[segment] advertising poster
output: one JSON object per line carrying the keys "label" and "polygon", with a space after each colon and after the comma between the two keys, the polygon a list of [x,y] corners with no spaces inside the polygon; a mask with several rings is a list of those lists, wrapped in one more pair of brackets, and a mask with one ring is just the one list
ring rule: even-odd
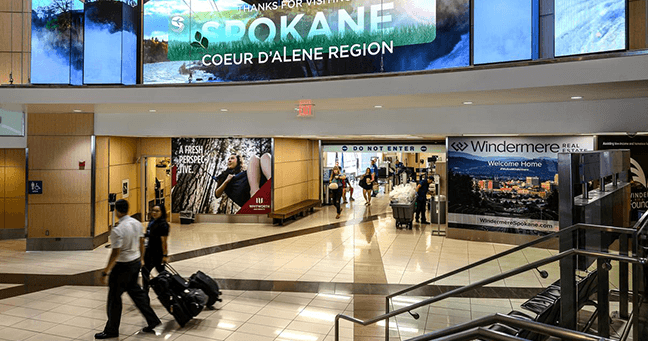
{"label": "advertising poster", "polygon": [[598,136],[598,149],[629,149],[631,156],[631,220],[636,221],[648,208],[648,185],[646,179],[646,170],[648,170],[648,137],[644,136],[637,136],[633,137],[616,135],[614,136]]}
{"label": "advertising poster", "polygon": [[469,65],[469,31],[470,19],[469,0],[267,0],[261,1],[239,0],[151,0],[144,3],[144,38],[143,63],[144,83],[179,83],[266,80],[429,69],[465,66]]}
{"label": "advertising poster", "polygon": [[557,231],[559,226],[558,177],[558,152],[579,152],[593,150],[593,137],[580,137],[497,137],[449,138],[447,163],[448,171],[448,213],[449,227],[511,233],[532,234],[540,235]]}
{"label": "advertising poster", "polygon": [[173,212],[191,211],[195,214],[270,214],[271,202],[272,155],[271,157],[272,142],[271,138],[172,138],[172,189],[171,196]]}

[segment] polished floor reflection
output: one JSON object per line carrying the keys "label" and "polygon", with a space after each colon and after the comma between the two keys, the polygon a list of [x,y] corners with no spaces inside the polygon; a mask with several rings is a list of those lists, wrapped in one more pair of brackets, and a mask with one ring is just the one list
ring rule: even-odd
{"label": "polished floor reflection", "polygon": [[[218,280],[224,288],[223,302],[214,310],[205,310],[187,326],[179,328],[152,294],[153,306],[165,323],[156,336],[138,334],[144,321],[127,298],[120,339],[203,340],[333,340],[333,317],[339,313],[350,314],[362,319],[372,318],[385,312],[385,294],[448,272],[513,247],[509,245],[448,239],[431,233],[438,226],[414,224],[413,230],[396,229],[387,197],[382,193],[369,207],[364,205],[361,198],[344,206],[341,219],[335,219],[334,209],[329,206],[318,209],[315,213],[282,226],[254,224],[209,224],[173,225],[169,241],[173,267],[186,276],[200,269]],[[0,297],[10,297],[0,300],[0,340],[55,340],[91,339],[105,324],[106,287],[96,285],[93,275],[105,265],[110,251],[102,246],[92,251],[68,252],[25,252],[24,241],[0,241]],[[406,314],[390,321],[390,337],[394,340],[403,339],[493,313],[519,309],[522,294],[550,284],[558,278],[558,264],[544,268],[551,275],[545,280],[534,270],[489,285],[488,291],[474,292],[463,298],[454,298],[416,310],[421,317],[417,320]],[[478,281],[553,254],[553,250],[535,248],[512,254],[435,283],[447,290]],[[378,340],[384,337],[385,323],[361,328],[342,321],[342,340]],[[402,296],[394,299],[393,310],[424,298],[415,296]]]}

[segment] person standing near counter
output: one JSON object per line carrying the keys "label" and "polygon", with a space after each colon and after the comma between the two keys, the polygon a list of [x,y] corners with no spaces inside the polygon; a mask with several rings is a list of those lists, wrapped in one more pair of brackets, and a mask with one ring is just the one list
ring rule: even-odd
{"label": "person standing near counter", "polygon": [[419,222],[419,216],[420,218],[420,224],[429,224],[429,222],[427,221],[425,213],[427,204],[427,198],[426,196],[429,190],[429,186],[433,181],[433,177],[429,176],[420,181],[416,189],[417,193],[416,206],[416,222]]}

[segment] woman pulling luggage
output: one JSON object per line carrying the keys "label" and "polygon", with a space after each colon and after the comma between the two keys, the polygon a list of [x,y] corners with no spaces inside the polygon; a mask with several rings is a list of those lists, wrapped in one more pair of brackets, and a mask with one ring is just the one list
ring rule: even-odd
{"label": "woman pulling luggage", "polygon": [[151,213],[153,219],[149,222],[145,236],[147,240],[144,255],[144,264],[142,268],[143,288],[148,293],[149,287],[150,274],[154,267],[159,273],[165,269],[163,263],[168,263],[168,252],[167,239],[170,227],[167,221],[167,214],[164,204],[153,206]]}

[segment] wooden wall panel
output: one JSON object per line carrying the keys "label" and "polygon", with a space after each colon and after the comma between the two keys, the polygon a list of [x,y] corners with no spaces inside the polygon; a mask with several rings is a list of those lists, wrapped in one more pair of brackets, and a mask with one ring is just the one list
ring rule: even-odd
{"label": "wooden wall panel", "polygon": [[630,0],[628,5],[629,19],[628,18],[629,28],[629,49],[633,50],[646,48],[646,44],[647,14],[646,10],[647,2],[646,0]]}
{"label": "wooden wall panel", "polygon": [[0,197],[0,229],[1,229],[5,228],[5,214],[6,216],[5,209],[5,201],[4,197]]}
{"label": "wooden wall panel", "polygon": [[0,167],[0,198],[4,198],[5,196],[5,167]]}
{"label": "wooden wall panel", "polygon": [[91,170],[32,170],[30,173],[30,180],[43,180],[43,194],[39,195],[29,195],[29,204],[45,204],[49,203],[60,204],[82,204],[80,203],[90,204],[91,200]]}
{"label": "wooden wall panel", "polygon": [[12,10],[12,5],[13,3],[9,1],[0,1],[0,11],[4,12],[8,12]]}
{"label": "wooden wall panel", "polygon": [[108,229],[110,222],[110,218],[108,200],[100,201],[95,203],[95,236],[100,235],[108,231]]}
{"label": "wooden wall panel", "polygon": [[140,155],[159,156],[171,156],[171,138],[141,138],[141,142]]}
{"label": "wooden wall panel", "polygon": [[139,174],[139,170],[136,164],[123,164],[125,165],[111,166],[109,176],[110,176],[109,183],[109,193],[122,193],[122,180],[128,179],[130,188],[128,193],[132,193],[133,189],[139,187],[138,182]]}
{"label": "wooden wall panel", "polygon": [[[90,226],[90,205],[86,204],[62,204],[58,205],[40,204],[35,205],[30,205],[28,214],[29,216],[29,238],[79,237],[87,237],[91,235]],[[49,230],[49,236],[46,235],[46,230]]]}
{"label": "wooden wall panel", "polygon": [[10,198],[20,197],[24,197],[26,192],[25,173],[24,166],[23,168],[13,167],[4,167],[4,196]]}
{"label": "wooden wall panel", "polygon": [[10,167],[14,167],[25,168],[25,149],[6,149],[5,152],[6,157],[5,160],[5,166]]}
{"label": "wooden wall panel", "polygon": [[5,198],[5,211],[4,224],[5,228],[12,228],[12,229],[25,227],[25,197],[8,198]]}
{"label": "wooden wall panel", "polygon": [[[0,84],[8,84],[9,82],[9,74],[11,71],[11,53],[7,52],[1,52],[0,50]],[[1,42],[0,40],[0,45],[3,44],[2,40]],[[1,15],[0,20],[3,20]]]}
{"label": "wooden wall panel", "polygon": [[30,150],[29,170],[44,169],[66,169],[70,170],[75,169],[79,169],[79,161],[82,160],[86,161],[86,169],[91,169],[91,141],[89,136],[28,136],[28,146]]}
{"label": "wooden wall panel", "polygon": [[[11,24],[4,26],[3,30],[0,30],[0,52],[11,52],[11,35],[12,33]],[[4,23],[11,23],[11,13],[0,12],[0,22]],[[1,3],[5,1],[0,1]]]}
{"label": "wooden wall panel", "polygon": [[39,135],[54,135],[77,136],[91,136],[94,132],[94,114],[90,113],[75,113],[53,114],[35,113],[29,112],[28,131],[30,136]]}
{"label": "wooden wall panel", "polygon": [[11,0],[12,4],[12,10],[16,12],[21,12],[25,10],[23,8],[24,6],[23,0]]}
{"label": "wooden wall panel", "polygon": [[113,165],[130,164],[135,163],[137,158],[138,144],[138,139],[134,138],[114,137],[110,137],[110,155],[109,153],[110,159],[109,163],[112,167]]}
{"label": "wooden wall panel", "polygon": [[96,165],[97,169],[106,168],[109,166],[109,142],[110,138],[106,137],[96,137],[95,143],[96,143],[95,149],[96,155]]}
{"label": "wooden wall panel", "polygon": [[282,162],[302,160],[307,160],[309,156],[309,152],[308,145],[309,141],[300,139],[291,139],[279,138],[275,140],[275,162],[281,163]]}
{"label": "wooden wall panel", "polygon": [[95,201],[107,200],[109,192],[108,187],[108,180],[109,182],[108,173],[108,168],[104,168],[102,169],[97,169],[95,176]]}
{"label": "wooden wall panel", "polygon": [[298,139],[275,139],[274,190],[274,209],[277,210],[304,200],[319,198],[319,145],[318,141]]}
{"label": "wooden wall panel", "polygon": [[0,167],[4,167],[5,165],[5,160],[6,150],[8,149],[0,149]]}

